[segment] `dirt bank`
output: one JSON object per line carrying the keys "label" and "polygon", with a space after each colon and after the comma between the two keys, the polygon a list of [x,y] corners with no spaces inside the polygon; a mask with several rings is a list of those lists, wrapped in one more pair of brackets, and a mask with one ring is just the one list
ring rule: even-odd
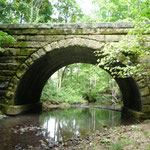
{"label": "dirt bank", "polygon": [[[95,134],[91,135],[90,135],[81,141],[76,146],[72,147],[72,148],[80,150],[150,150],[150,120],[147,120],[142,123],[137,124],[133,125],[120,126],[116,127],[109,128],[107,127],[102,131],[97,131]],[[68,149],[70,148],[65,148]]]}

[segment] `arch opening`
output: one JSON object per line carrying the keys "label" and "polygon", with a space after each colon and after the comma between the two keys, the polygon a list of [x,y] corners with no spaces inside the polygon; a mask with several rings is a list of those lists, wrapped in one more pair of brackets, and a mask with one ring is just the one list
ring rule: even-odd
{"label": "arch opening", "polygon": [[44,105],[51,104],[49,103],[56,104],[84,104],[91,103],[95,105],[116,105],[121,104],[122,97],[121,94],[119,87],[115,80],[111,77],[109,73],[99,67],[98,66],[85,63],[77,63],[69,65],[68,65],[62,68],[57,71],[49,78],[44,87],[42,93],[41,98],[41,102],[44,102]]}
{"label": "arch opening", "polygon": [[[65,48],[59,48],[46,53],[46,54],[41,57],[34,62],[24,74],[18,85],[17,90],[15,96],[14,104],[17,105],[31,104],[39,102],[41,96],[42,90],[46,82],[52,74],[58,70],[59,69],[67,65],[75,63],[84,63],[93,64],[93,65],[97,64],[97,58],[94,53],[95,49],[85,47],[77,45],[73,46],[69,46]],[[133,78],[127,78],[123,79],[119,78],[115,79],[119,86],[120,90],[122,94],[123,104],[126,107],[134,110],[139,111],[142,109],[140,93],[135,81]]]}

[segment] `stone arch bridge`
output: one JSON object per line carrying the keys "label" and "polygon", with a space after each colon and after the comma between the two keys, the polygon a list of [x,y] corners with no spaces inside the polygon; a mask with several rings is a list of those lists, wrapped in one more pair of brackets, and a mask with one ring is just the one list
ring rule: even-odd
{"label": "stone arch bridge", "polygon": [[[3,108],[4,113],[9,115],[13,115],[21,113],[25,111],[29,111],[41,108],[40,99],[41,94],[43,87],[50,76],[59,69],[64,66],[69,64],[76,63],[84,63],[97,64],[97,58],[93,52],[96,50],[101,50],[106,42],[117,42],[124,37],[127,33],[127,29],[132,28],[132,23],[91,23],[81,24],[75,23],[77,24],[0,24],[0,30],[4,31],[13,36],[17,41],[13,43],[2,44],[3,50],[0,54],[0,104]],[[123,79],[115,78],[118,84],[122,93],[123,99],[123,107],[125,111],[133,115],[138,118],[150,118],[150,88],[149,77],[142,77],[139,79],[127,78]]]}

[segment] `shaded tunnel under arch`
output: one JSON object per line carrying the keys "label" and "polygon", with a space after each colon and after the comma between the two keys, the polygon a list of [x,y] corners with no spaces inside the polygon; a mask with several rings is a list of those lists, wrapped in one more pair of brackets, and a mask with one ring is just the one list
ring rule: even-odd
{"label": "shaded tunnel under arch", "polygon": [[[69,47],[58,49],[53,50],[47,53],[43,56],[42,56],[32,64],[24,74],[17,88],[17,90],[15,94],[15,98],[14,105],[18,105],[31,104],[36,103],[40,101],[41,94],[44,86],[49,77],[59,69],[67,65],[75,63],[82,63],[97,64],[97,58],[94,53],[95,49],[85,47],[77,46],[69,46]],[[123,79],[119,78],[115,78],[116,82],[117,82],[121,92],[122,93],[123,103],[125,107],[138,111],[142,110],[141,98],[139,90],[135,81],[133,78],[125,78]]]}

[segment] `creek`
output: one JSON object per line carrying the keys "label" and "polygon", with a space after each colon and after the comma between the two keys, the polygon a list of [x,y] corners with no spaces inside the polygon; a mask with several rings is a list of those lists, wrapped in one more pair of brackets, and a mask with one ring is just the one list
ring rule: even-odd
{"label": "creek", "polygon": [[25,149],[23,150],[30,149],[49,149],[55,147],[59,147],[68,146],[70,141],[76,141],[80,142],[84,138],[88,138],[89,135],[94,134],[98,130],[103,130],[104,127],[109,126],[111,127],[120,125],[122,123],[121,116],[121,112],[94,108],[66,108],[64,109],[59,109],[47,112],[43,112],[38,114],[27,114],[9,117],[3,118],[5,119],[0,119],[0,142],[1,150],[19,150]]}

